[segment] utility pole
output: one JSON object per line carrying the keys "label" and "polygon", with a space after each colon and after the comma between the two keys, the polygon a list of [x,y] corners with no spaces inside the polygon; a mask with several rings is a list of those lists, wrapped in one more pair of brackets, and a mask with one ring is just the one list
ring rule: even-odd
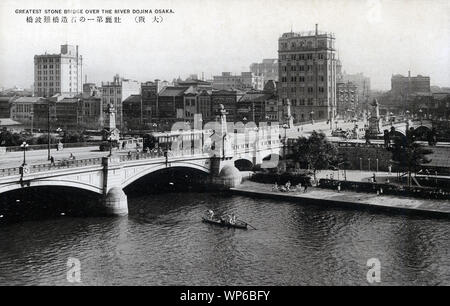
{"label": "utility pole", "polygon": [[47,117],[47,125],[48,131],[47,135],[48,145],[47,147],[48,151],[48,160],[52,159],[51,158],[50,149],[50,101],[47,97],[47,110],[48,108]]}

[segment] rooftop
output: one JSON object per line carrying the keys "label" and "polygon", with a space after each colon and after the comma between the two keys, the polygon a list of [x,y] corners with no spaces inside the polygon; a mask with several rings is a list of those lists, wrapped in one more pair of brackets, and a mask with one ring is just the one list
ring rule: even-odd
{"label": "rooftop", "polygon": [[9,118],[0,118],[0,126],[6,126],[21,125],[21,123],[13,120]]}
{"label": "rooftop", "polygon": [[335,38],[335,37],[334,33],[321,31],[305,31],[301,32],[287,32],[281,35],[280,39],[298,38],[301,37],[313,37],[317,35],[318,36],[333,38]]}
{"label": "rooftop", "polygon": [[168,96],[182,96],[184,93],[189,87],[187,86],[170,86],[165,88],[159,93],[160,98],[161,97]]}
{"label": "rooftop", "polygon": [[34,103],[38,102],[44,98],[41,97],[21,97],[13,101],[16,103]]}
{"label": "rooftop", "polygon": [[131,95],[122,102],[124,103],[140,103],[141,101],[141,95]]}

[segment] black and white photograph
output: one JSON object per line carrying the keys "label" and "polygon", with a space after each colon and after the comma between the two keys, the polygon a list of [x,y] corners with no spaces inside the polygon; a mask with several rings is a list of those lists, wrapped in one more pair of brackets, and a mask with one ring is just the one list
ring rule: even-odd
{"label": "black and white photograph", "polygon": [[450,2],[446,0],[82,0],[4,0],[0,2],[0,286],[148,286],[166,289],[174,303],[257,303],[278,302],[278,287],[318,286],[450,286]]}

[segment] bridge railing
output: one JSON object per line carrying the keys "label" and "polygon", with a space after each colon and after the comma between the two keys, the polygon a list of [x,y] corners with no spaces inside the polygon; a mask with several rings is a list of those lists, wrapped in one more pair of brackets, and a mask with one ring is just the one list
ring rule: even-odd
{"label": "bridge railing", "polygon": [[[121,155],[120,157],[120,161],[123,162],[134,160],[150,159],[165,158],[166,154],[166,153],[162,152],[140,152],[138,153],[131,153],[127,155]],[[171,157],[181,157],[186,156],[186,157],[205,154],[207,151],[200,149],[194,149],[188,148],[190,149],[176,150],[171,150],[167,151],[167,156],[170,158]]]}
{"label": "bridge railing", "polygon": [[15,168],[10,168],[0,169],[0,177],[4,177],[18,175],[20,174],[20,168],[18,167],[13,167]]}
{"label": "bridge railing", "polygon": [[94,158],[75,160],[62,160],[53,164],[49,163],[43,164],[37,164],[31,165],[29,166],[30,172],[30,173],[34,173],[53,170],[57,169],[61,169],[81,167],[95,165],[101,165],[102,163],[102,158],[100,157],[98,158]]}
{"label": "bridge railing", "polygon": [[[29,173],[36,173],[45,171],[49,171],[59,169],[73,168],[94,165],[102,165],[102,157],[98,158],[94,158],[75,160],[62,160],[57,162],[53,164],[52,163],[38,164],[32,164],[28,165]],[[15,167],[13,168],[8,168],[0,169],[0,177],[4,177],[8,176],[19,175],[20,173],[20,167]]]}

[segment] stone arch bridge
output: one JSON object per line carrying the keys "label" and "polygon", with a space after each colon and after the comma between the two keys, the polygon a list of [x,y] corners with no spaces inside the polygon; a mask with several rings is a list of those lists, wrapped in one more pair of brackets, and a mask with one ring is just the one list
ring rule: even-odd
{"label": "stone arch bridge", "polygon": [[234,135],[228,139],[224,138],[222,145],[214,150],[209,150],[205,148],[187,148],[163,154],[149,153],[143,153],[131,155],[117,155],[113,154],[107,157],[94,158],[71,161],[63,165],[40,164],[6,169],[0,169],[0,194],[18,189],[40,186],[66,186],[86,190],[103,195],[103,202],[107,213],[115,215],[126,215],[128,212],[127,197],[122,189],[150,173],[169,168],[180,168],[195,169],[206,173],[211,183],[226,187],[233,187],[241,183],[241,174],[234,166],[236,161],[245,161],[254,165],[268,163],[268,167],[275,167],[278,163],[278,158],[285,152],[284,142],[278,133],[262,133],[261,131],[256,133],[256,139],[237,142]]}

